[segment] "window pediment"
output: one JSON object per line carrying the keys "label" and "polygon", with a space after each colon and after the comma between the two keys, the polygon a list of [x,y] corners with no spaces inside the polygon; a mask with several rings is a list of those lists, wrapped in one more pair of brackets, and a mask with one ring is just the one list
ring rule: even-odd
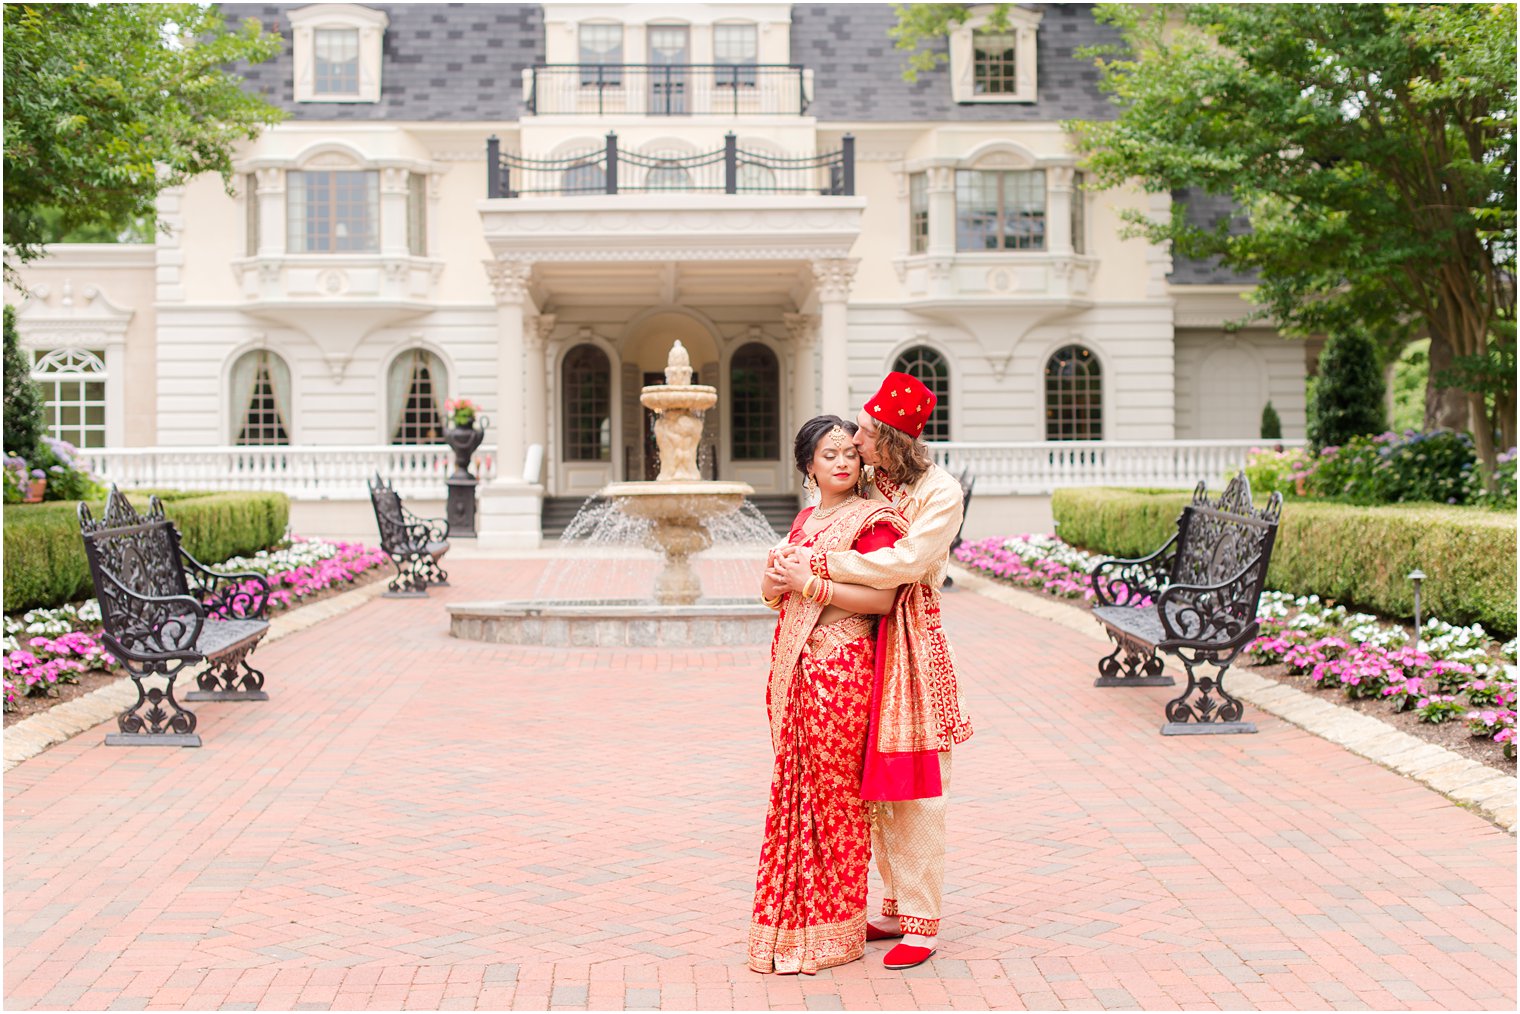
{"label": "window pediment", "polygon": [[948,35],[953,99],[958,103],[1032,103],[1037,101],[1037,32],[1043,16],[1041,12],[1010,5],[1006,10],[1007,27],[992,26],[992,5],[974,6],[968,20],[954,27]]}

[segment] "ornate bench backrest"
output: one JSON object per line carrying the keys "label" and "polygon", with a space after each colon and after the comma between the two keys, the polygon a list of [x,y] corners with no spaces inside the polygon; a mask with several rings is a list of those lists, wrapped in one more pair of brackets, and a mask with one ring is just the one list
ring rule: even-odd
{"label": "ornate bench backrest", "polygon": [[1263,508],[1255,509],[1248,480],[1243,471],[1230,481],[1218,500],[1209,500],[1204,482],[1200,481],[1189,504],[1179,520],[1179,535],[1170,578],[1170,585],[1210,586],[1232,581],[1229,588],[1209,596],[1212,607],[1227,603],[1243,623],[1253,619],[1265,581],[1282,507],[1281,494],[1273,493]]}
{"label": "ornate bench backrest", "polygon": [[82,537],[106,632],[127,646],[160,645],[163,635],[178,641],[178,630],[160,633],[165,616],[124,594],[118,584],[141,596],[163,597],[190,594],[180,557],[178,534],[164,513],[163,505],[156,496],[150,498],[148,513],[141,516],[113,484],[101,519],[93,518],[86,504],[80,503],[78,509]]}
{"label": "ornate bench backrest", "polygon": [[383,549],[387,551],[399,550],[410,545],[411,539],[399,496],[387,482],[378,475],[368,483]]}

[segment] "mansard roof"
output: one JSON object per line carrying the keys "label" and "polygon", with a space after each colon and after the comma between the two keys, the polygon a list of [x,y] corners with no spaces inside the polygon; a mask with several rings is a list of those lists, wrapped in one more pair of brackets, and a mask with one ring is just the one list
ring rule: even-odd
{"label": "mansard roof", "polygon": [[[252,16],[287,38],[286,50],[274,59],[242,70],[249,85],[300,120],[515,120],[523,114],[522,69],[544,61],[543,8],[530,4],[364,4],[390,17],[384,40],[381,97],[378,103],[294,103],[289,13],[303,4],[220,4],[229,24]],[[958,104],[953,101],[946,66],[924,74],[913,85],[901,79],[908,55],[894,48],[887,31],[897,20],[890,4],[797,4],[792,7],[791,61],[813,70],[815,86],[810,114],[824,121],[923,121],[1022,122],[1105,118],[1111,109],[1097,86],[1098,74],[1091,62],[1072,55],[1079,47],[1117,41],[1117,32],[1095,23],[1089,4],[1024,5],[1044,11],[1038,37],[1038,102],[1030,104]]]}

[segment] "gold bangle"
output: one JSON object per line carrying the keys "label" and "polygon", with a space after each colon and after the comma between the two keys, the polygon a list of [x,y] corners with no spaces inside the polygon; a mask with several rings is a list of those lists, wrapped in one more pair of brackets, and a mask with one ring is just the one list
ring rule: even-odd
{"label": "gold bangle", "polygon": [[767,598],[762,595],[762,602],[769,608],[776,611],[780,608],[783,596],[779,595],[774,598]]}
{"label": "gold bangle", "polygon": [[833,582],[827,579],[823,579],[820,585],[819,600],[825,607],[831,604],[834,596],[834,586]]}
{"label": "gold bangle", "polygon": [[811,575],[805,583],[801,592],[803,598],[813,598],[812,591],[816,582],[820,580],[816,575]]}

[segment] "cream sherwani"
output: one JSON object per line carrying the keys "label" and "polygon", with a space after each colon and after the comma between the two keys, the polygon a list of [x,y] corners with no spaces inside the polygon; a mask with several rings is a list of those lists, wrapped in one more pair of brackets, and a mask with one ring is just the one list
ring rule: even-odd
{"label": "cream sherwani", "polygon": [[[899,915],[903,932],[933,937],[938,931],[944,870],[944,824],[950,776],[950,746],[970,736],[970,728],[957,685],[948,690],[959,713],[942,717],[940,764],[943,793],[938,797],[892,802],[887,813],[873,822],[873,850],[884,887],[882,915]],[[958,482],[937,464],[910,486],[899,487],[887,480],[878,483],[874,494],[893,502],[910,527],[894,546],[863,554],[851,551],[828,553],[825,569],[832,580],[884,589],[919,581],[938,591],[948,570],[950,546],[961,526],[964,511],[963,492]]]}

